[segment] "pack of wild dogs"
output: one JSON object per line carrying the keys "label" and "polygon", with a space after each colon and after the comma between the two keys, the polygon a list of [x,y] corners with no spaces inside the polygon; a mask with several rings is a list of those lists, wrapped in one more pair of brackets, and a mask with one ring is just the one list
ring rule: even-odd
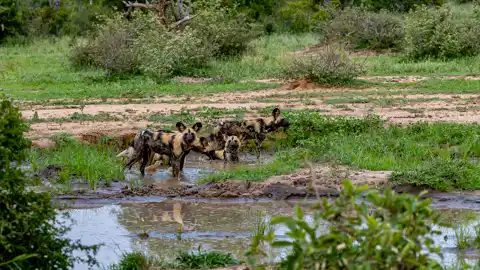
{"label": "pack of wild dogs", "polygon": [[289,121],[282,116],[279,109],[274,108],[270,117],[239,121],[223,121],[215,124],[212,132],[206,137],[202,137],[197,134],[203,127],[202,123],[198,122],[191,127],[187,127],[183,122],[176,122],[176,131],[171,132],[163,130],[150,130],[146,129],[139,132],[126,150],[117,155],[117,157],[127,156],[128,160],[126,164],[126,168],[131,169],[135,163],[140,162],[140,171],[143,177],[145,174],[145,168],[162,159],[163,164],[171,167],[173,176],[178,178],[183,168],[186,156],[192,151],[198,152],[206,156],[211,160],[222,160],[226,163],[239,161],[238,151],[242,143],[248,140],[254,140],[258,159],[260,156],[261,146],[266,137],[266,134],[276,131],[281,128],[287,129],[290,125]]}

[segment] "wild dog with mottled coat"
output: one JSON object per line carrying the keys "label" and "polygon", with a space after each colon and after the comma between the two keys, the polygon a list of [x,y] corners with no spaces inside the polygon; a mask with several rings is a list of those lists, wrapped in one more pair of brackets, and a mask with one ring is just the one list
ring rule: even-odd
{"label": "wild dog with mottled coat", "polygon": [[223,134],[229,136],[236,135],[241,141],[248,140],[254,140],[257,151],[257,159],[260,155],[261,145],[266,138],[265,134],[275,131],[282,127],[287,129],[290,125],[289,121],[281,115],[280,109],[276,108],[272,112],[272,116],[267,118],[259,118],[251,120],[239,121],[224,121],[217,124],[212,133],[207,139],[210,142],[216,142],[220,149],[224,148]]}
{"label": "wild dog with mottled coat", "polygon": [[238,154],[238,150],[241,144],[241,140],[236,136],[231,136],[223,135],[223,139],[225,143],[224,149],[216,150],[218,148],[210,144],[206,143],[205,147],[206,151],[206,155],[210,157],[210,159],[215,160],[224,160],[225,163],[230,162],[239,162]]}
{"label": "wild dog with mottled coat", "polygon": [[142,175],[144,175],[144,169],[152,152],[159,154],[170,156],[170,164],[172,167],[172,172],[174,177],[179,177],[184,165],[185,158],[191,150],[198,149],[203,152],[205,138],[198,137],[196,133],[202,128],[202,124],[199,122],[192,126],[192,128],[187,128],[183,123],[179,122],[176,125],[178,131],[173,133],[168,132],[152,132],[147,130],[143,131],[141,135],[142,139],[138,141],[143,142],[143,145],[139,145],[140,147],[134,150],[138,151],[143,159],[140,168]]}

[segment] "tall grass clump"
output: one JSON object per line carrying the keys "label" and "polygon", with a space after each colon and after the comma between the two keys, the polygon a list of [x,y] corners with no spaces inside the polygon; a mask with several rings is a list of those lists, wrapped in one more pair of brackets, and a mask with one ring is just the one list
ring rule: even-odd
{"label": "tall grass clump", "polygon": [[407,14],[405,21],[405,38],[404,49],[407,56],[415,59],[427,57],[442,58],[448,58],[477,55],[480,51],[480,30],[478,26],[480,23],[480,8],[476,5],[471,12],[461,12],[457,15],[450,7],[446,6],[438,9],[423,6]]}
{"label": "tall grass clump", "polygon": [[74,178],[85,181],[89,184],[91,188],[95,189],[99,183],[109,184],[113,180],[123,180],[125,176],[124,173],[124,166],[119,160],[115,158],[116,154],[115,149],[105,144],[91,145],[77,141],[67,136],[57,136],[53,138],[56,143],[57,147],[53,149],[36,150],[35,157],[38,161],[36,167],[44,167],[50,165],[55,165],[61,168],[60,178],[62,182],[66,181],[70,181]]}
{"label": "tall grass clump", "polygon": [[269,223],[272,229],[277,225],[282,225],[288,228],[287,234],[288,239],[282,240],[276,238],[274,229],[267,230],[264,234],[255,234],[253,241],[256,245],[251,245],[248,259],[252,268],[256,268],[258,259],[265,259],[265,254],[257,247],[264,243],[270,249],[286,248],[286,254],[276,266],[281,269],[318,269],[322,266],[327,269],[441,269],[441,265],[431,255],[442,256],[440,247],[434,244],[433,236],[442,234],[435,226],[441,225],[438,213],[430,207],[431,199],[423,198],[406,194],[399,194],[387,188],[382,194],[377,190],[368,190],[368,186],[356,187],[349,181],[344,181],[339,197],[334,201],[330,201],[324,198],[313,206],[313,221],[307,219],[302,209],[297,205],[293,216],[283,216],[273,217]]}
{"label": "tall grass clump", "polygon": [[357,8],[349,8],[337,13],[332,20],[328,21],[322,29],[324,41],[325,43],[338,42],[347,42],[349,46],[355,49],[399,49],[404,37],[403,18],[399,14],[386,11],[373,12]]}
{"label": "tall grass clump", "polygon": [[291,61],[287,62],[282,71],[282,76],[286,79],[308,79],[320,84],[335,85],[347,84],[353,81],[357,77],[363,73],[364,69],[362,64],[353,61],[341,50],[337,49],[332,46],[327,46],[318,55],[293,57]]}

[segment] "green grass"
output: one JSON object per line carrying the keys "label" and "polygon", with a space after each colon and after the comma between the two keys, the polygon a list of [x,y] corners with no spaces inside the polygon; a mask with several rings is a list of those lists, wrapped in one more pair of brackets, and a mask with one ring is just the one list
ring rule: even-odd
{"label": "green grass", "polygon": [[103,144],[97,145],[90,145],[79,142],[67,136],[60,135],[53,137],[58,147],[51,149],[32,150],[29,154],[28,160],[31,164],[33,170],[38,170],[50,165],[56,165],[62,168],[58,176],[58,182],[62,184],[67,184],[73,180],[82,180],[89,184],[92,189],[96,189],[99,184],[104,184],[108,185],[112,180],[123,180],[125,176],[123,163],[118,159],[115,158],[117,151],[112,147]]}
{"label": "green grass", "polygon": [[316,42],[316,36],[311,34],[302,35],[275,35],[261,38],[252,42],[250,51],[240,59],[234,58],[219,60],[212,60],[211,68],[205,72],[212,76],[220,76],[226,79],[222,82],[190,83],[180,83],[173,81],[166,83],[159,83],[145,76],[133,76],[122,78],[107,79],[104,71],[98,69],[76,70],[71,67],[68,59],[69,49],[69,40],[65,38],[58,40],[39,40],[30,45],[22,46],[12,46],[0,48],[0,75],[3,91],[17,99],[33,99],[38,101],[52,99],[114,98],[136,98],[167,95],[202,95],[221,92],[244,91],[250,91],[267,88],[277,87],[279,85],[253,82],[239,82],[239,80],[248,80],[273,76],[278,73],[285,58],[285,53],[302,49]]}
{"label": "green grass", "polygon": [[50,118],[39,118],[37,112],[35,112],[33,118],[27,121],[25,121],[29,124],[48,122],[54,122],[58,123],[71,122],[94,121],[117,121],[121,120],[121,119],[115,116],[113,116],[107,113],[101,113],[93,115],[86,114],[74,112],[73,114],[68,117]]}
{"label": "green grass", "polygon": [[391,125],[385,129],[382,121],[377,117],[370,116],[366,118],[324,117],[312,112],[305,111],[286,114],[292,124],[288,131],[288,136],[279,143],[283,147],[283,151],[278,152],[274,161],[265,165],[251,168],[242,168],[208,176],[201,182],[222,181],[229,179],[235,179],[251,181],[260,181],[274,175],[288,173],[300,167],[305,159],[315,162],[332,162],[343,164],[362,169],[375,170],[396,171],[390,179],[397,184],[410,184],[443,190],[462,189],[480,189],[480,164],[477,160],[480,156],[480,141],[478,137],[480,126],[472,124],[452,124],[440,123],[436,124],[418,123],[409,126]]}
{"label": "green grass", "polygon": [[[434,59],[429,59],[421,61],[416,61],[406,60],[400,55],[383,55],[381,56],[369,56],[366,61],[367,75],[371,76],[384,75],[426,75],[430,76],[435,75],[455,75],[480,74],[480,56],[472,57],[467,57],[448,60]],[[365,61],[365,57],[357,57],[356,60],[361,62]]]}
{"label": "green grass", "polygon": [[150,257],[138,251],[123,254],[120,261],[116,264],[110,265],[108,269],[113,270],[142,270],[151,268],[156,269],[158,267],[162,269],[209,269],[239,264],[239,262],[230,253],[226,253],[213,251],[199,251],[197,252],[190,252],[180,251],[175,255],[173,260],[168,260],[165,258],[158,259]]}
{"label": "green grass", "polygon": [[211,69],[206,72],[212,76],[220,76],[234,80],[245,80],[270,78],[278,76],[286,62],[293,56],[292,52],[302,50],[317,43],[319,39],[317,35],[306,33],[308,34],[291,35],[293,34],[276,34],[269,36],[264,36],[251,42],[249,52],[240,58],[234,58],[211,61]]}

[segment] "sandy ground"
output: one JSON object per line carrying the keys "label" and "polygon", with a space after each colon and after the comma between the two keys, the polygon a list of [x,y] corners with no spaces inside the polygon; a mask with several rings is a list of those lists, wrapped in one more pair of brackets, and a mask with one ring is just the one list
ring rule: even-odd
{"label": "sandy ground", "polygon": [[[37,140],[50,137],[55,134],[64,132],[69,133],[80,138],[92,135],[116,137],[130,136],[150,124],[156,126],[169,125],[173,123],[153,123],[146,120],[150,116],[156,114],[168,114],[178,112],[184,109],[190,109],[194,114],[202,106],[230,109],[247,109],[246,118],[253,118],[258,116],[258,109],[275,105],[281,108],[296,109],[317,109],[321,115],[339,115],[359,117],[374,113],[393,123],[407,124],[420,121],[433,122],[443,122],[476,123],[480,121],[480,94],[464,94],[460,95],[446,94],[399,94],[399,88],[391,95],[375,95],[375,88],[326,88],[319,87],[306,80],[287,83],[278,89],[271,89],[248,92],[221,93],[200,98],[186,97],[179,98],[171,96],[146,100],[119,99],[101,100],[87,100],[95,104],[86,105],[82,108],[78,105],[57,105],[53,106],[35,105],[24,102],[21,113],[25,119],[32,119],[36,113],[42,122],[32,124],[30,131],[25,135],[32,139]],[[60,123],[57,118],[68,118],[75,113],[81,113],[89,115],[108,114],[114,120],[84,121],[77,120]],[[402,82],[422,80],[426,77],[411,77],[378,76],[362,78],[370,80],[385,80]],[[349,94],[346,101],[354,99],[360,99],[365,101],[338,103],[342,98],[338,92]],[[299,94],[305,94],[306,98],[299,98]],[[371,95],[361,95],[367,90]],[[480,79],[477,77],[467,77],[471,79]],[[458,78],[450,76],[446,79]],[[34,144],[42,144],[36,140]]]}

